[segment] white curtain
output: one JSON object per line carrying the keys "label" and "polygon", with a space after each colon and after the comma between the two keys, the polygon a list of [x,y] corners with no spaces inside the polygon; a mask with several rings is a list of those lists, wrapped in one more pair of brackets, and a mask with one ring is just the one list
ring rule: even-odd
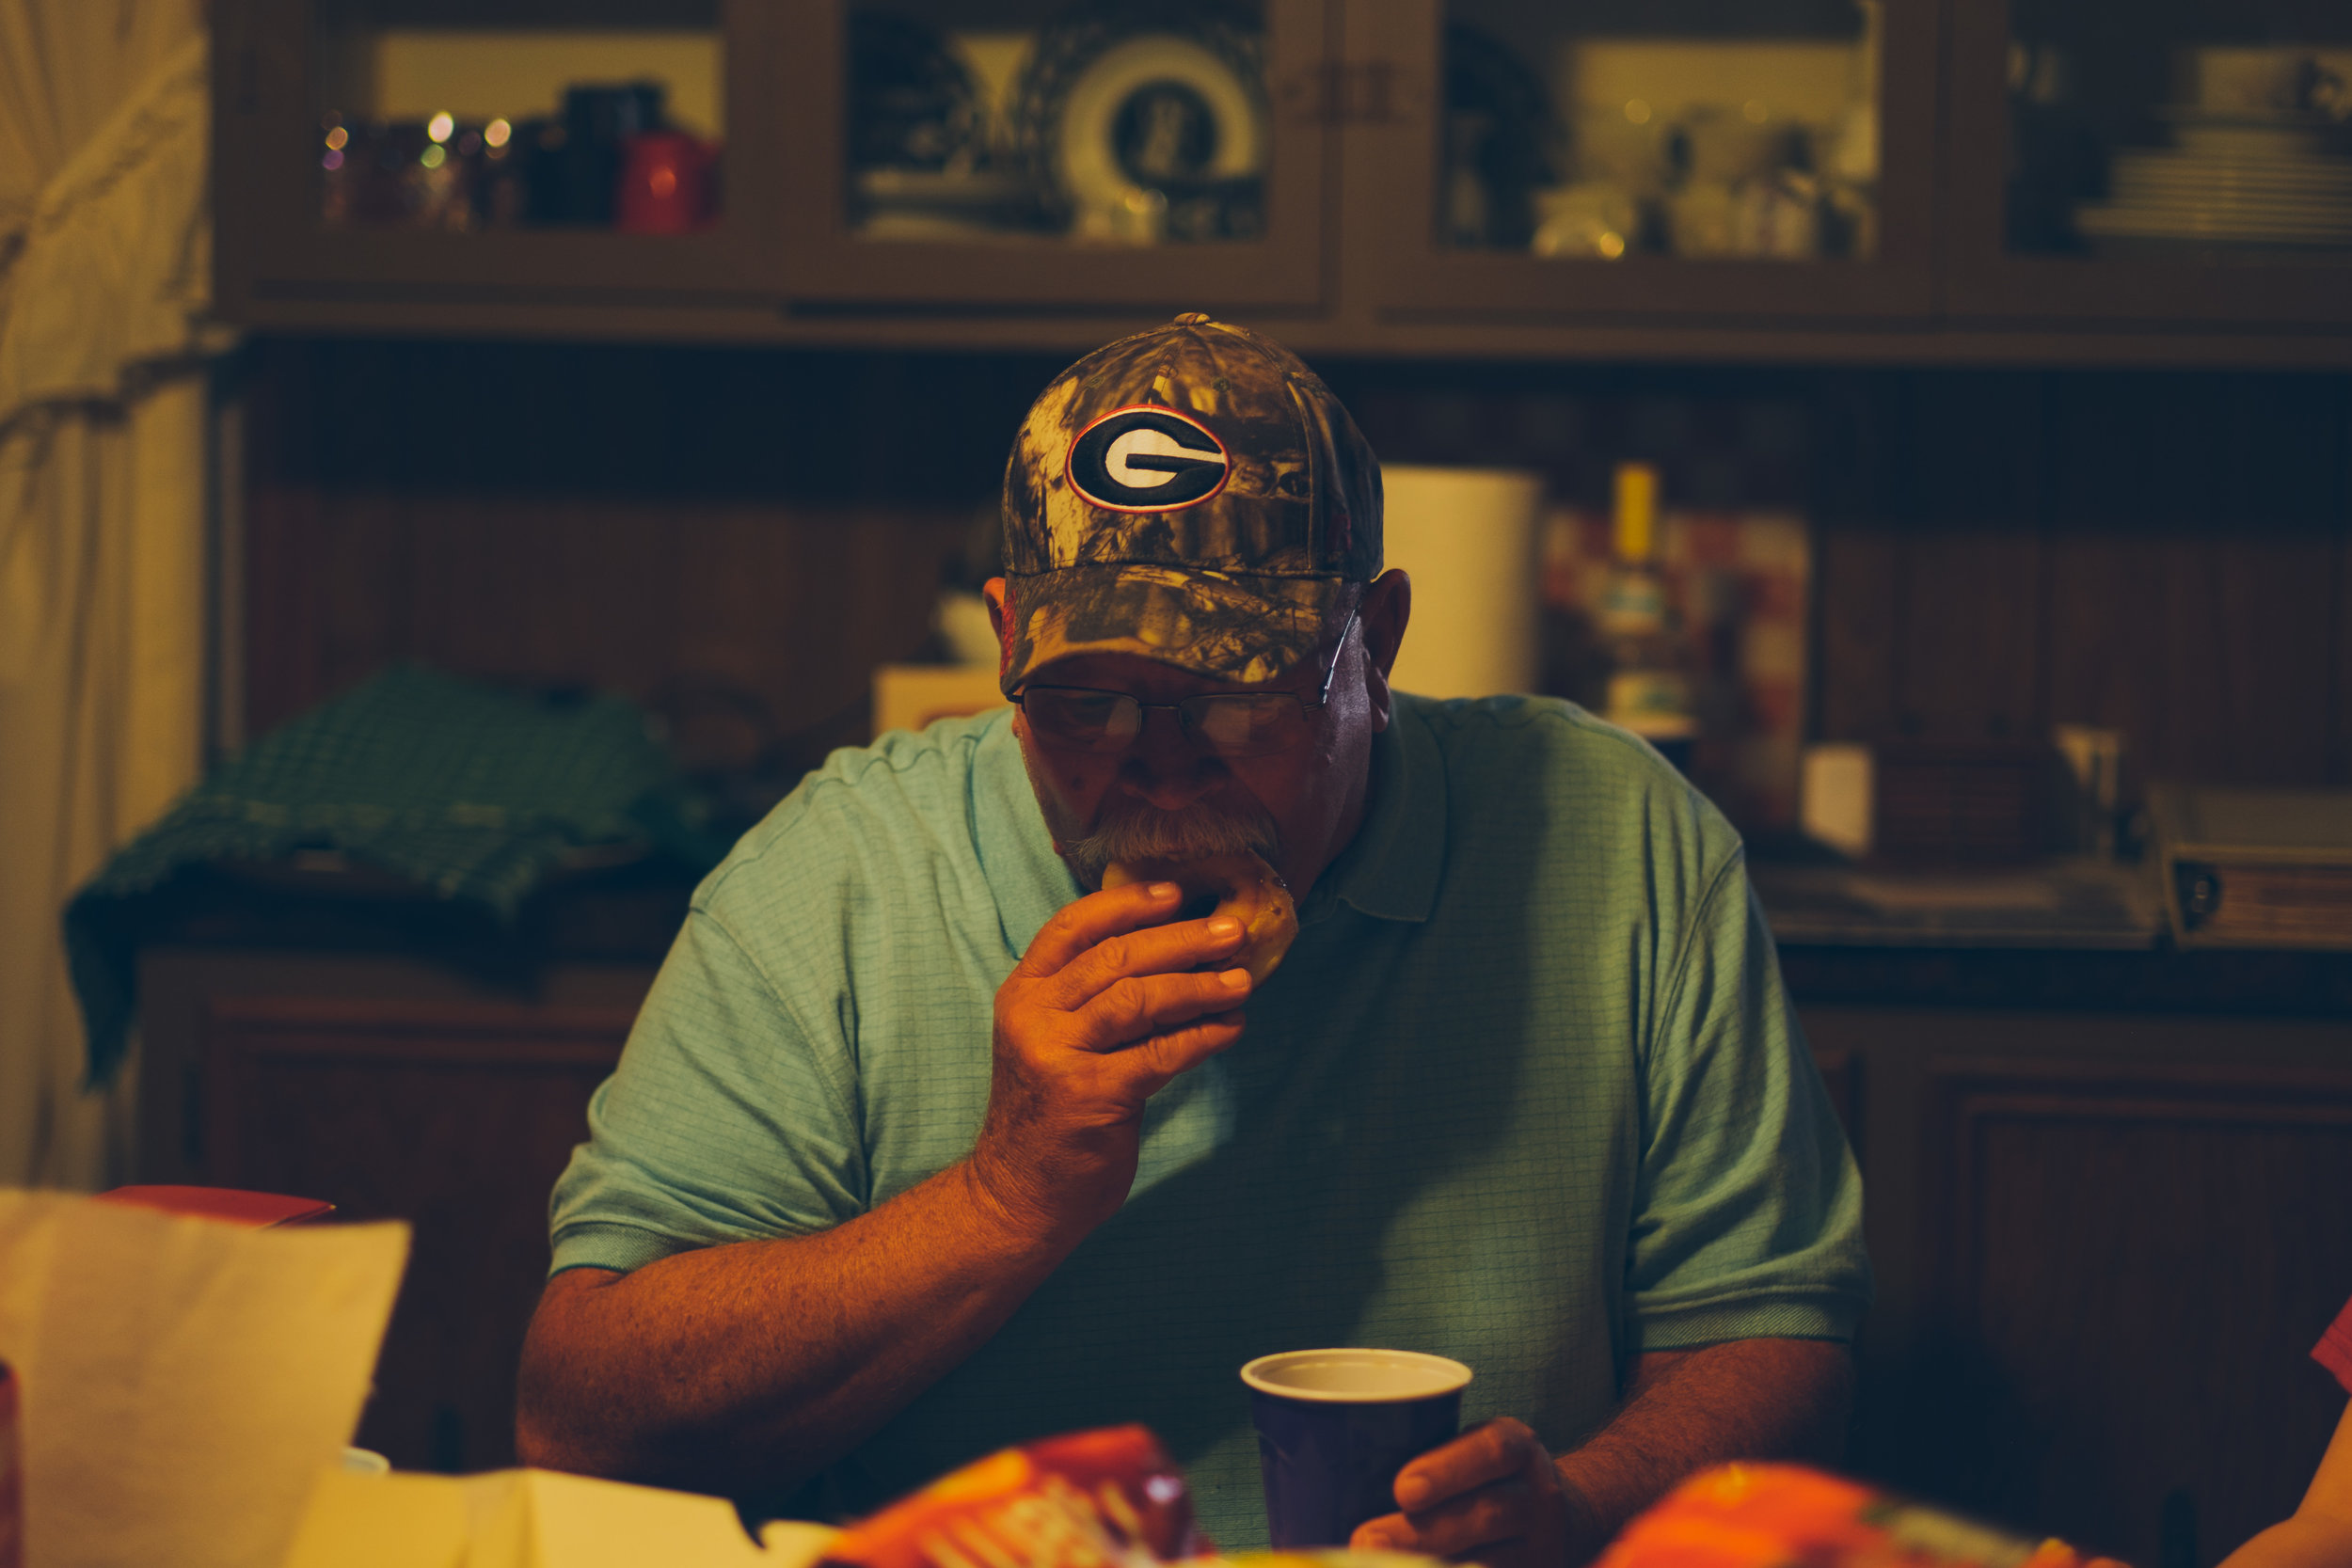
{"label": "white curtain", "polygon": [[81,1020],[66,977],[58,918],[71,892],[195,780],[202,758],[208,400],[202,361],[223,340],[208,323],[207,65],[198,0],[0,0],[0,1184],[103,1187],[128,1172],[131,1073],[104,1092],[85,1089]]}

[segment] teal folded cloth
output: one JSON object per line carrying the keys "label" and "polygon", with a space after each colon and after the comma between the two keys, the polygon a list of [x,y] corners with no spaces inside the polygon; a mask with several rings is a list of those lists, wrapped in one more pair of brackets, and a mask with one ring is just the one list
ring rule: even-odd
{"label": "teal folded cloth", "polygon": [[70,972],[86,1018],[87,1083],[103,1085],[119,1066],[135,1009],[136,927],[123,911],[184,868],[205,863],[275,861],[301,848],[325,848],[405,878],[449,900],[474,900],[509,922],[532,889],[572,851],[590,845],[638,844],[706,857],[688,824],[677,769],[639,708],[616,696],[557,698],[527,694],[415,666],[396,667],[276,729],[221,766],[76,893],[63,916]]}

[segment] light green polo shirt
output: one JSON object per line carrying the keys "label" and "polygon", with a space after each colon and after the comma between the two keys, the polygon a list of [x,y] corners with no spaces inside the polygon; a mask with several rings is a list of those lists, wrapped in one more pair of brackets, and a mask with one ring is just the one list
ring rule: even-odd
{"label": "light green polo shirt", "polygon": [[[860,1512],[997,1447],[1061,1431],[1142,1420],[1187,1468],[1207,1529],[1228,1549],[1264,1544],[1257,1453],[1238,1367],[1263,1353],[1359,1344],[1437,1352],[1474,1368],[1464,1420],[1516,1414],[1563,1450],[1605,1420],[1629,1355],[1756,1335],[1849,1338],[1868,1297],[1858,1176],[1789,1010],[1733,829],[1650,750],[1566,703],[1520,697],[1442,703],[1406,696],[1376,744],[1371,809],[1357,840],[1300,904],[1301,931],[1283,966],[1248,1003],[1246,1038],[1151,1101],[1135,1192],[978,1353],[909,1406],[828,1479],[836,1505]],[[988,1099],[993,994],[1047,918],[1079,892],[1053,850],[1004,711],[834,753],[705,881],[551,1204],[554,1266],[630,1270],[680,1249],[825,1229],[885,1202],[968,1152]]]}

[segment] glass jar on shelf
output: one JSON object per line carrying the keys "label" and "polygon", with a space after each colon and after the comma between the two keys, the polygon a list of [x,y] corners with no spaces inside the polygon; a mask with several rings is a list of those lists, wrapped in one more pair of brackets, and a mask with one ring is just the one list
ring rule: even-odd
{"label": "glass jar on shelf", "polygon": [[715,0],[655,0],[599,8],[596,24],[547,25],[546,8],[486,0],[458,24],[430,0],[319,0],[314,9],[319,69],[313,78],[319,221],[326,228],[463,233],[532,227],[679,234],[707,228],[720,215],[719,150],[724,124],[723,47]]}
{"label": "glass jar on shelf", "polygon": [[1546,258],[1622,261],[1648,255],[1751,260],[1869,259],[1876,254],[1882,0],[1751,0],[1745,7],[1604,5],[1565,9],[1518,0],[1448,0],[1438,232],[1444,246],[1527,251]]}

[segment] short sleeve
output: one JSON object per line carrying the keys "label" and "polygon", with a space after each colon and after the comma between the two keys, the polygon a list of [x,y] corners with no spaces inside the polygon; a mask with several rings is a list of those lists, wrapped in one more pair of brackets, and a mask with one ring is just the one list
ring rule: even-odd
{"label": "short sleeve", "polygon": [[1643,1128],[1628,1267],[1629,1345],[1639,1351],[1677,1349],[1756,1336],[1850,1340],[1870,1298],[1870,1275],[1862,1237],[1861,1183],[1850,1149],[1786,997],[1769,931],[1736,853],[1708,887],[1669,976],[1643,1061]]}
{"label": "short sleeve", "polygon": [[585,1265],[627,1272],[674,1253],[716,1243],[823,1230],[865,1211],[869,1191],[853,1075],[839,1007],[788,1006],[718,916],[700,906],[689,917],[648,994],[616,1070],[590,1101],[588,1142],[579,1147],[554,1189],[550,1208],[553,1273]]}
{"label": "short sleeve", "polygon": [[2348,1393],[2352,1393],[2352,1300],[2348,1302],[2312,1352],[2313,1358],[2336,1377]]}

